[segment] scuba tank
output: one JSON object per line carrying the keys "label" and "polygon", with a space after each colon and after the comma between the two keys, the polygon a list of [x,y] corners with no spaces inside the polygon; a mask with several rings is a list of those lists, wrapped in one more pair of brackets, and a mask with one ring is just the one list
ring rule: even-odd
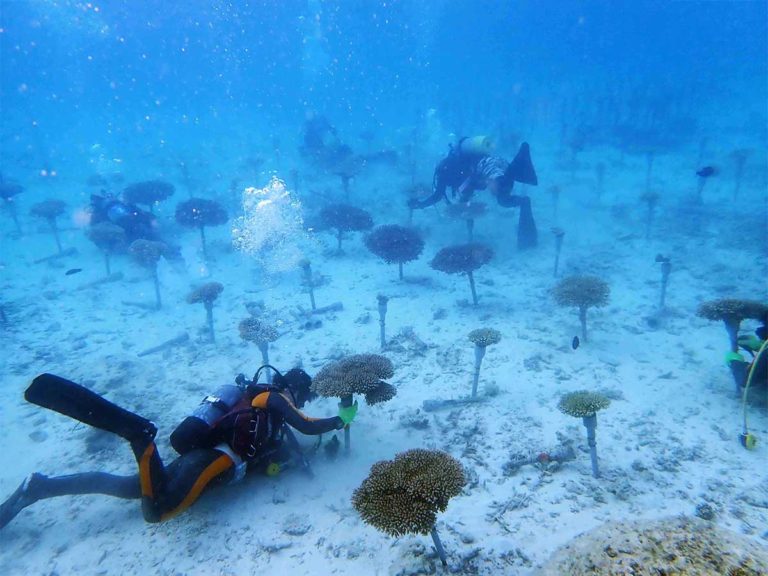
{"label": "scuba tank", "polygon": [[457,147],[460,153],[464,154],[485,156],[492,154],[494,147],[493,140],[487,136],[476,136],[472,137],[466,137],[461,139],[458,144]]}
{"label": "scuba tank", "polygon": [[223,385],[213,394],[206,396],[190,416],[186,417],[173,432],[170,437],[171,444],[176,451],[182,455],[192,450],[200,448],[210,448],[218,444],[218,439],[212,433],[217,422],[234,408],[234,407],[243,397],[245,390],[238,378],[237,385]]}

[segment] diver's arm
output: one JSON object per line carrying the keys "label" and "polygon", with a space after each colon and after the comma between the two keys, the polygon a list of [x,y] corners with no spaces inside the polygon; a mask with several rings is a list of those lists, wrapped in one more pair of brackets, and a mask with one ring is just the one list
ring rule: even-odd
{"label": "diver's arm", "polygon": [[446,159],[443,159],[438,165],[435,170],[433,178],[433,191],[430,196],[422,200],[415,198],[408,200],[408,207],[414,209],[422,209],[433,205],[439,202],[442,198],[446,197],[445,192],[447,185],[445,176],[446,164]]}
{"label": "diver's arm", "polygon": [[286,423],[303,434],[310,435],[317,435],[340,429],[345,425],[339,416],[328,418],[317,419],[309,418],[300,411],[284,396],[277,392],[270,391],[259,394],[252,400],[252,406],[256,408],[261,408],[279,413],[284,419]]}

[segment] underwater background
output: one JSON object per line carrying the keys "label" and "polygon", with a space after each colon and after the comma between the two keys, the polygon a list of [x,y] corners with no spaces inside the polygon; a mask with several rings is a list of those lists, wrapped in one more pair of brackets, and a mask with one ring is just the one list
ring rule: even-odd
{"label": "underwater background", "polygon": [[[157,449],[170,462],[169,434],[209,393],[262,365],[264,340],[269,340],[269,361],[282,371],[298,365],[312,375],[357,353],[384,355],[395,373],[380,377],[397,389],[387,401],[360,403],[348,454],[327,449],[331,436],[300,438],[314,470],[313,479],[290,467],[276,476],[251,474],[238,484],[212,489],[184,514],[161,524],[144,523],[139,502],[91,495],[51,498],[32,505],[1,530],[0,574],[251,574],[270,569],[297,574],[609,574],[635,563],[635,573],[768,574],[768,382],[756,379],[750,392],[737,387],[723,358],[731,349],[730,320],[748,336],[768,320],[768,7],[765,1],[429,1],[97,2],[0,0],[0,415],[5,445],[0,454],[0,500],[11,494],[31,471],[60,476],[93,470],[132,475],[137,466],[126,442],[24,401],[24,390],[39,372],[60,374],[157,423]],[[380,532],[351,500],[375,464],[416,448],[445,453],[462,466],[463,482],[438,509],[436,525],[448,558],[444,566],[427,531]],[[539,244],[523,251],[516,246],[520,209],[502,208],[485,189],[475,192],[474,209],[460,210],[454,198],[423,210],[409,210],[408,200],[430,194],[435,167],[461,137],[489,136],[495,154],[510,161],[527,141],[539,185],[517,183],[513,192],[530,198]],[[153,237],[171,249],[155,256],[94,232],[94,199],[130,196],[153,216]],[[313,417],[335,416],[338,399],[329,394],[304,408]],[[594,412],[568,409],[568,393],[594,392]],[[596,474],[585,427],[598,410]],[[405,240],[375,234],[383,224],[405,227]],[[649,534],[670,547],[651,553],[640,542]],[[470,245],[469,255],[452,260],[441,249]],[[202,228],[193,200],[213,213]],[[263,339],[243,329],[244,320],[265,328]],[[218,282],[209,307],[199,290]],[[588,278],[573,297],[566,281]],[[325,126],[317,147],[308,138],[316,126]],[[695,555],[722,559],[699,569]],[[606,553],[620,539],[634,544]],[[727,299],[738,311],[722,312]]]}

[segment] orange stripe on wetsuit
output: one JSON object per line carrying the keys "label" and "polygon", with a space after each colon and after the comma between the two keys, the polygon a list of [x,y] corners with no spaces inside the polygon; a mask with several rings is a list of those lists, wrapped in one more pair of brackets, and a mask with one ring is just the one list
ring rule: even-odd
{"label": "orange stripe on wetsuit", "polygon": [[202,471],[190,490],[179,505],[173,509],[161,515],[160,520],[163,521],[169,519],[182,512],[192,505],[211,481],[227,470],[234,464],[231,458],[226,454],[222,453],[221,455]]}
{"label": "orange stripe on wetsuit", "polygon": [[142,497],[142,511],[145,519],[149,522],[158,522],[169,519],[190,507],[210,483],[233,466],[234,462],[229,455],[213,449],[195,450],[178,458],[166,469],[159,456],[154,442],[150,442],[139,457],[139,475]]}
{"label": "orange stripe on wetsuit", "polygon": [[156,453],[156,447],[155,443],[150,441],[148,445],[145,449],[139,460],[139,473],[141,490],[142,496],[152,499],[154,499],[154,488],[152,480],[151,465],[152,456]]}
{"label": "orange stripe on wetsuit", "polygon": [[337,416],[329,418],[310,418],[297,409],[289,398],[281,393],[270,391],[265,391],[256,395],[251,402],[251,407],[278,413],[282,416],[286,423],[303,434],[312,435],[322,434],[343,427],[343,421]]}

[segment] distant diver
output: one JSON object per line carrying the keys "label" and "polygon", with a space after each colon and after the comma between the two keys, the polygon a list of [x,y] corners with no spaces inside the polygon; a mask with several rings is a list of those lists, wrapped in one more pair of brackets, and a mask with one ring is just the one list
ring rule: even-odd
{"label": "distant diver", "polygon": [[324,168],[333,168],[349,158],[353,155],[352,149],[340,140],[337,130],[328,120],[325,116],[312,112],[307,112],[303,130],[303,143],[300,149],[301,155]]}
{"label": "distant diver", "polygon": [[[299,409],[316,396],[311,390],[312,377],[297,367],[283,374],[270,366],[262,366],[250,382],[240,374],[233,385],[222,386],[216,393],[205,398],[192,415],[187,417],[171,434],[171,444],[180,455],[167,466],[161,461],[154,439],[158,430],[153,423],[110,402],[89,389],[55,375],[43,374],[35,378],[25,393],[26,400],[124,438],[129,442],[138,464],[138,475],[119,476],[101,472],[91,472],[53,477],[32,473],[0,507],[0,528],[4,527],[22,510],[37,501],[58,496],[81,494],[103,494],[126,499],[141,499],[144,519],[148,522],[159,522],[171,518],[190,507],[206,489],[216,484],[228,484],[240,480],[247,471],[259,470],[274,476],[282,464],[297,458],[301,466],[311,472],[290,427],[304,434],[318,435],[342,428],[354,420],[358,406],[340,407],[338,416],[316,419],[305,416]],[[257,384],[260,372],[265,369],[275,370],[273,385]]]}
{"label": "distant diver", "polygon": [[496,198],[498,204],[504,207],[520,207],[520,213],[517,236],[517,244],[520,250],[537,246],[537,231],[532,212],[530,198],[526,196],[511,194],[515,182],[537,185],[538,179],[530,157],[529,145],[524,142],[510,164],[500,157],[491,155],[492,144],[489,138],[480,136],[470,138],[462,138],[456,145],[451,145],[448,155],[439,162],[434,172],[432,194],[423,200],[411,199],[408,203],[409,208],[422,209],[435,204],[443,199],[450,203],[446,190],[447,186],[452,188],[452,197],[460,202],[467,203],[473,196],[475,191],[487,188]]}
{"label": "distant diver", "polygon": [[179,246],[162,238],[160,234],[160,227],[155,215],[131,203],[126,202],[119,197],[102,191],[101,195],[92,194],[90,198],[90,226],[106,222],[113,224],[121,228],[125,234],[125,240],[128,245],[138,239],[163,242],[166,246],[163,255],[164,259],[174,262],[183,262]]}
{"label": "distant diver", "polygon": [[91,225],[108,222],[118,226],[123,229],[127,242],[130,243],[138,239],[159,241],[158,226],[157,220],[153,214],[140,208],[134,204],[127,203],[116,196],[102,192],[101,195],[92,194],[90,199]]}

